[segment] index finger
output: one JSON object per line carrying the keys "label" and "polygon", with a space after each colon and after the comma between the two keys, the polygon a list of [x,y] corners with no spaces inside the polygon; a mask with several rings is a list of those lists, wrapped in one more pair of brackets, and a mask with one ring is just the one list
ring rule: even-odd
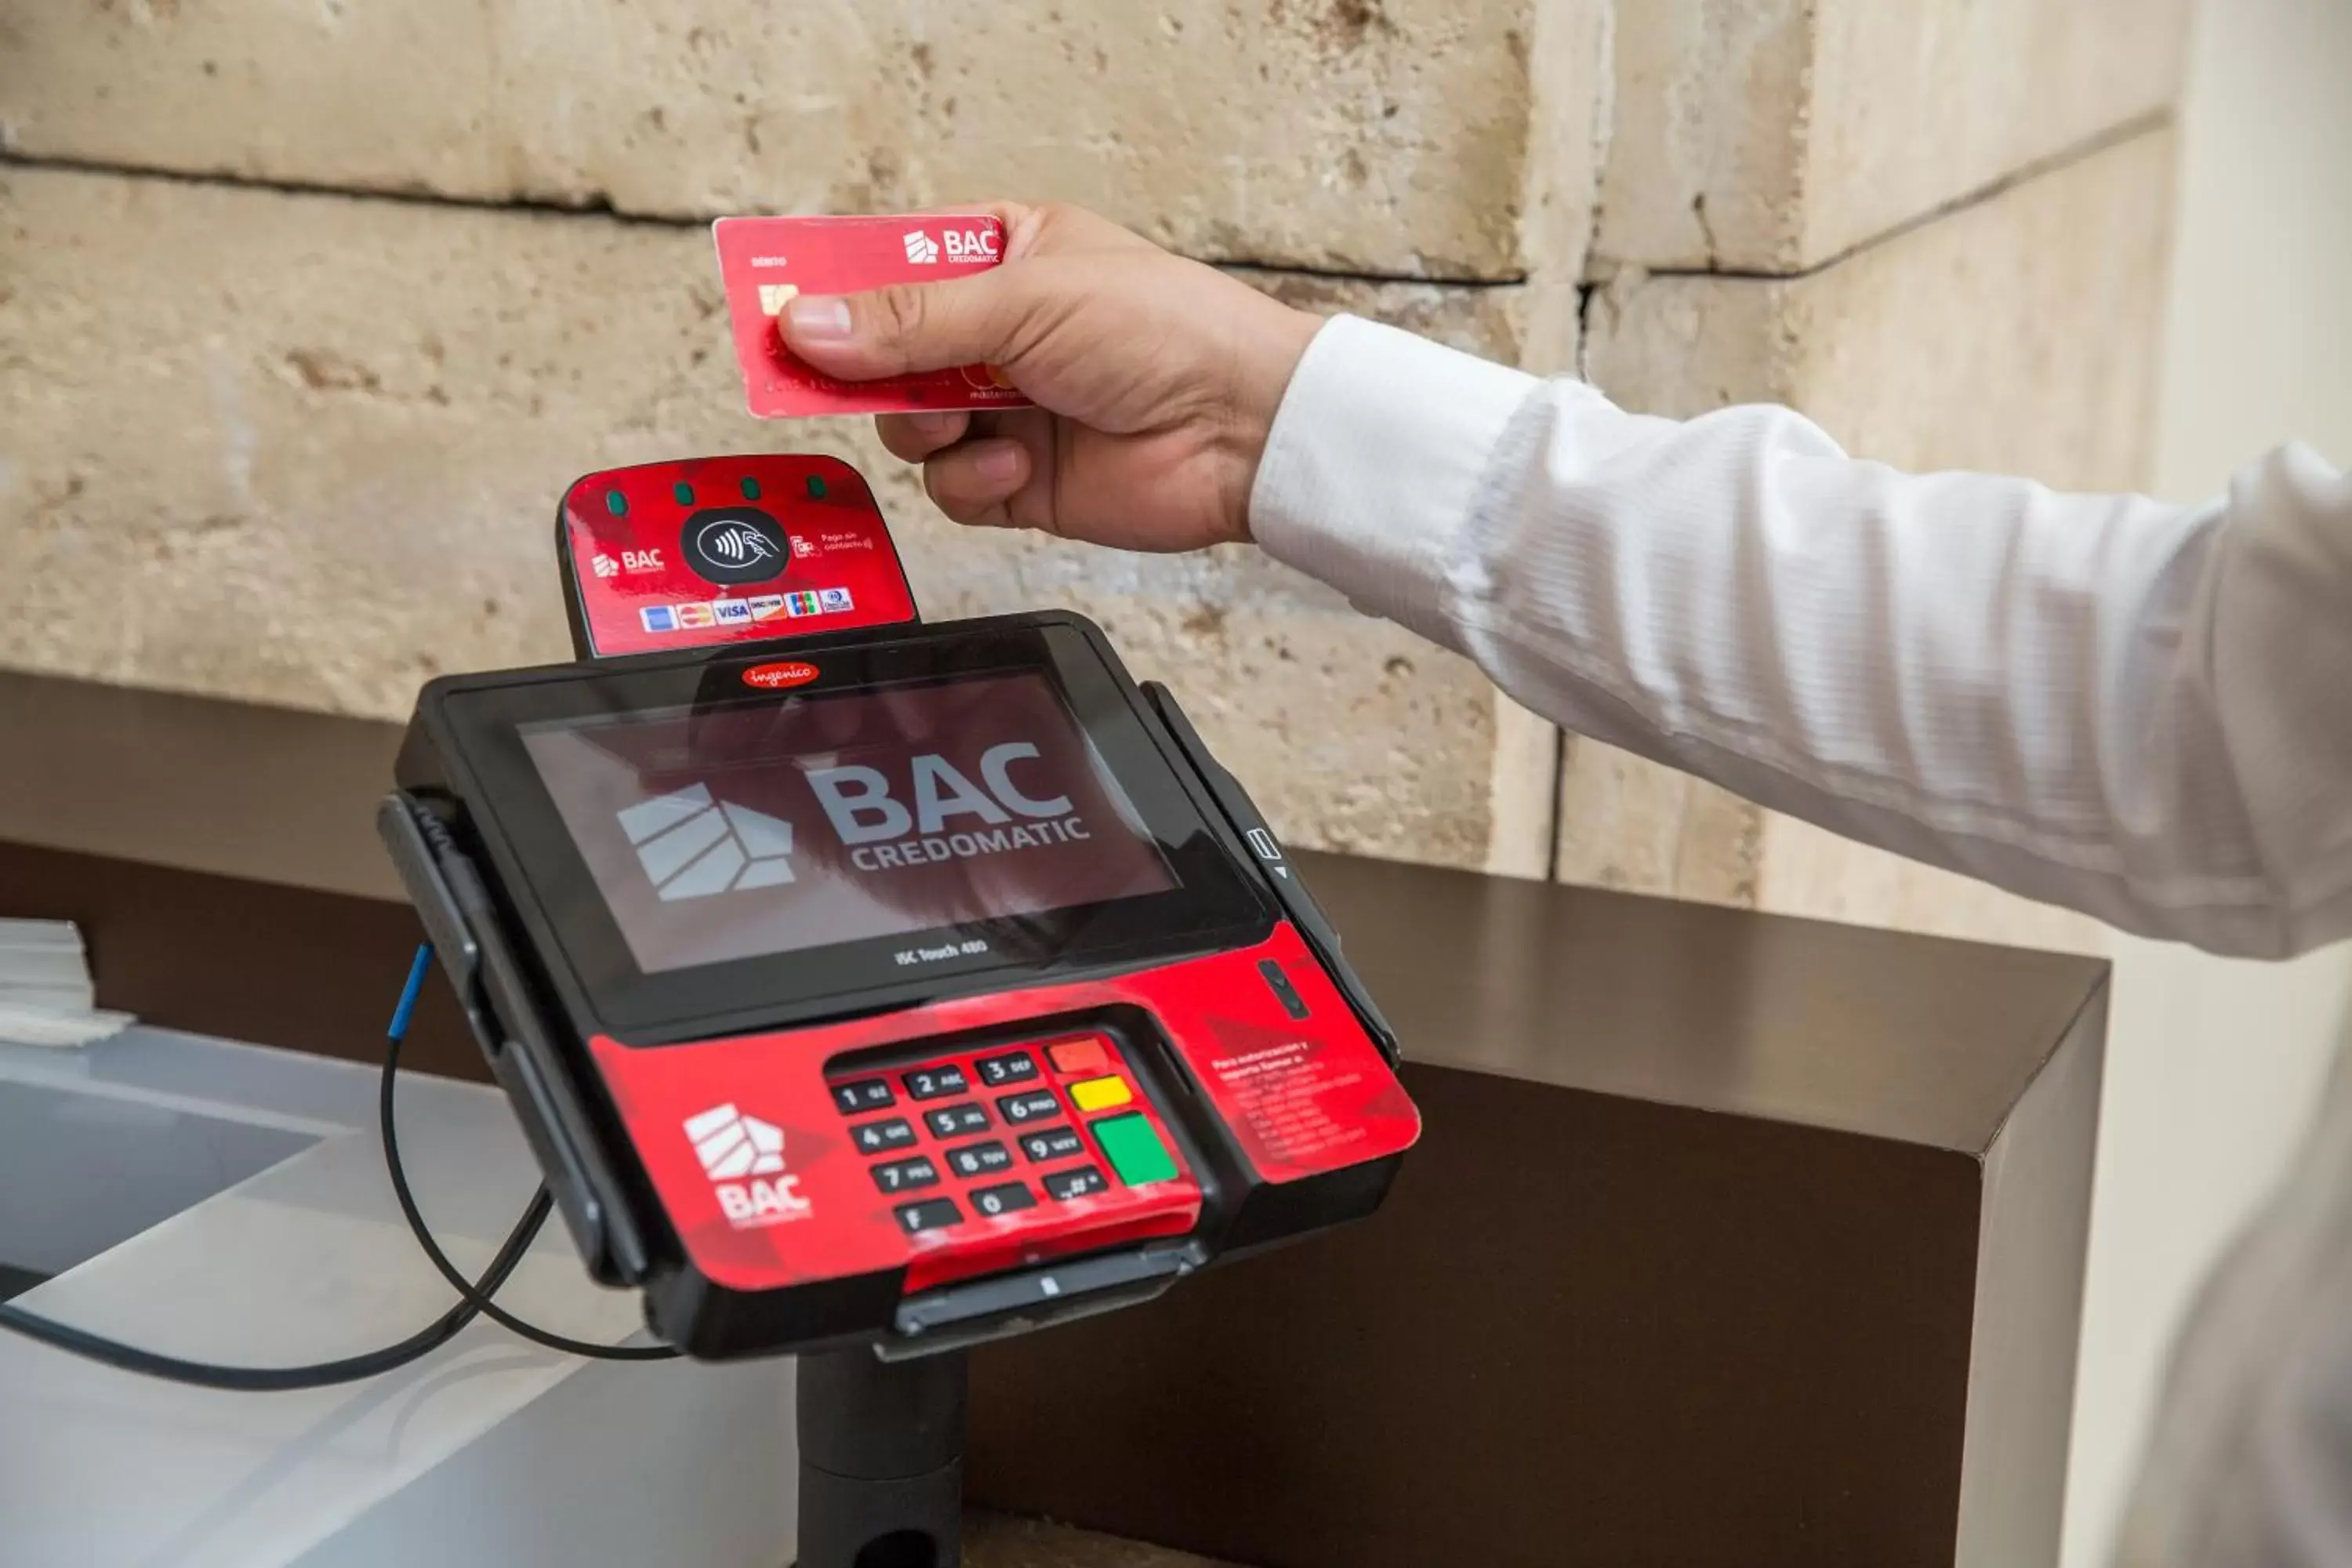
{"label": "index finger", "polygon": [[963,438],[969,426],[969,415],[961,410],[877,415],[875,421],[877,437],[887,451],[903,461],[920,463],[938,451]]}

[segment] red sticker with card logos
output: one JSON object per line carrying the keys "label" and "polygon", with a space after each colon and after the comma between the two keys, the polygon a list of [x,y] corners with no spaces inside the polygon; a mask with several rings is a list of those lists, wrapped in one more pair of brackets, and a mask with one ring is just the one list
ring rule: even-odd
{"label": "red sticker with card logos", "polygon": [[820,373],[786,350],[778,329],[779,314],[795,296],[863,292],[896,283],[941,281],[982,271],[1003,260],[1004,230],[996,217],[980,214],[864,216],[730,217],[716,221],[713,230],[733,340],[751,414],[762,418],[1015,407],[1028,403],[993,366],[975,365],[890,376],[868,382],[846,382]]}

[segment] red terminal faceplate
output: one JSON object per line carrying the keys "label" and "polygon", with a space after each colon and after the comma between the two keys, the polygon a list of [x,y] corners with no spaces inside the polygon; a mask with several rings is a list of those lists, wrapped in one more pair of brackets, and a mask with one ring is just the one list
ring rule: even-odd
{"label": "red terminal faceplate", "polygon": [[[694,1268],[725,1289],[756,1292],[906,1266],[908,1291],[1136,1240],[1186,1234],[1199,1220],[1202,1190],[1166,1115],[1109,1036],[1053,1020],[1138,1007],[1156,1019],[1202,1097],[1264,1181],[1290,1182],[1401,1153],[1417,1140],[1421,1121],[1393,1072],[1297,930],[1283,922],[1264,943],[1105,979],[967,997],[801,1030],[644,1048],[596,1037],[591,1053]],[[1008,1163],[965,1173],[949,1164],[951,1152],[991,1142],[1004,1143]],[[984,1062],[1024,1050],[1035,1059],[1036,1079],[989,1083]],[[1018,1179],[1037,1202],[991,1215],[976,1194]],[[1079,1146],[1030,1159],[1019,1138],[1058,1127],[1076,1133]],[[1063,1199],[1053,1196],[1047,1176],[1094,1167],[1103,1185]],[[1003,1100],[1034,1089],[1057,1097],[1054,1111],[1013,1121]],[[941,1133],[924,1113],[976,1105],[987,1121]],[[1267,982],[1265,963],[1279,965],[1307,1014],[1295,1018]],[[922,1158],[933,1165],[932,1179],[877,1177],[877,1168]],[[854,1103],[843,1091],[880,1080],[892,1099]],[[904,1119],[909,1129],[884,1144],[856,1131]],[[945,1197],[957,1212],[908,1216],[905,1206]],[[911,1084],[908,1075],[950,1070],[962,1081]],[[1101,1125],[1139,1114],[1152,1136]],[[1081,1097],[1077,1086],[1108,1079],[1125,1089]]]}
{"label": "red terminal faceplate", "polygon": [[900,559],[869,487],[849,464],[820,455],[752,455],[677,460],[598,472],[574,481],[561,504],[566,553],[593,655],[602,657],[767,641],[914,622],[918,616]]}

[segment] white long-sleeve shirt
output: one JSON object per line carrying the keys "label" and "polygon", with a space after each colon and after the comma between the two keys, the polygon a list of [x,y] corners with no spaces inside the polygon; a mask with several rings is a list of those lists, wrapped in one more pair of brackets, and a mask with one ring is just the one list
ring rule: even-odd
{"label": "white long-sleeve shirt", "polygon": [[1847,457],[1820,428],[1784,408],[1737,407],[1683,422],[1630,415],[1576,381],[1542,379],[1345,316],[1317,333],[1280,407],[1252,495],[1253,532],[1266,552],[1476,663],[1514,700],[1567,728],[1702,775],[1750,799],[1854,837],[2139,931],[2237,955],[2282,956],[2352,933],[2352,482],[2304,448],[2285,447],[2240,473],[2228,498],[2189,508],[2138,498],[2063,495],[2025,480],[1969,474],[1910,475]]}
{"label": "white long-sleeve shirt", "polygon": [[[1546,381],[1345,317],[1318,331],[1280,406],[1252,496],[1252,528],[1265,551],[1477,663],[1509,695],[1546,717],[1834,830],[2144,932],[2234,954],[2283,956],[2352,934],[2352,482],[2305,449],[2283,448],[2239,473],[2227,498],[2188,508],[2136,498],[2062,495],[2023,480],[1965,474],[1912,476],[1847,458],[1822,430],[1786,409],[1741,406],[1683,423],[1629,415],[1574,381]],[[2117,1554],[2125,1568],[2310,1568],[2352,1560],[2352,1063],[2347,1059],[2295,1174],[2209,1287],[2183,1344]]]}

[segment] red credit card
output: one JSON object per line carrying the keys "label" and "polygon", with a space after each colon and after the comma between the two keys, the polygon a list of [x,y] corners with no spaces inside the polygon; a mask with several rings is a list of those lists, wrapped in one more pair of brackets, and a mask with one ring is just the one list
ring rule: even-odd
{"label": "red credit card", "polygon": [[788,352],[778,331],[777,315],[795,294],[848,294],[903,282],[935,282],[974,274],[1003,260],[1003,227],[992,216],[974,215],[733,217],[717,220],[713,231],[733,338],[751,415],[764,418],[1012,407],[1028,404],[993,367],[979,365],[905,374],[866,382],[846,382],[821,374]]}

